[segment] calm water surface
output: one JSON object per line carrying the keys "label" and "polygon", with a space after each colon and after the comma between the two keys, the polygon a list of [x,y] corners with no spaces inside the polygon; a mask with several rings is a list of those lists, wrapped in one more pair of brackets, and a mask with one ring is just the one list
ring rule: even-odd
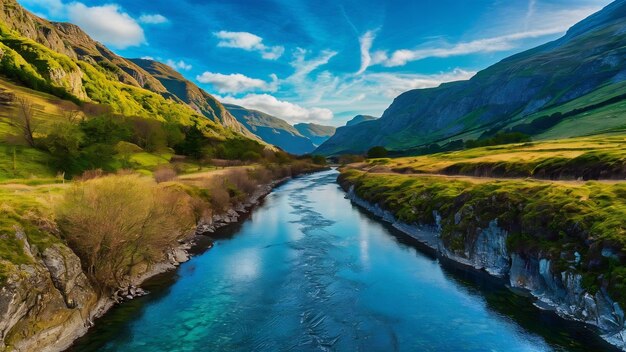
{"label": "calm water surface", "polygon": [[513,295],[500,283],[485,276],[443,266],[434,258],[421,252],[415,243],[351,205],[335,182],[337,172],[329,171],[296,179],[276,189],[245,223],[226,230],[211,249],[182,265],[177,272],[163,275],[148,283],[151,295],[117,307],[97,323],[96,327],[73,347],[72,351],[434,351],[600,351],[611,349],[582,325],[560,320],[553,313],[541,311],[533,306],[530,299]]}

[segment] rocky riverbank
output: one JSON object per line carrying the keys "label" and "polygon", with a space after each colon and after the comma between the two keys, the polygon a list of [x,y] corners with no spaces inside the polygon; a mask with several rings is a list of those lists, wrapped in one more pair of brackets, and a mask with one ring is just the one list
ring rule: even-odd
{"label": "rocky riverbank", "polygon": [[[626,329],[624,323],[624,313],[619,303],[612,299],[606,289],[602,287],[592,293],[583,286],[583,276],[574,268],[581,260],[580,255],[573,255],[571,266],[555,265],[553,258],[540,250],[512,250],[508,249],[509,232],[499,225],[498,219],[491,220],[486,227],[475,229],[476,235],[462,241],[459,249],[458,243],[452,248],[451,241],[442,237],[442,214],[435,210],[432,215],[434,223],[408,223],[398,219],[397,215],[385,207],[362,198],[357,195],[355,184],[343,178],[340,183],[353,203],[388,222],[396,228],[434,250],[440,258],[445,258],[474,269],[484,271],[491,275],[506,279],[512,288],[526,290],[536,297],[538,306],[555,310],[562,317],[579,321],[596,326],[604,339],[626,351]],[[457,212],[455,221],[458,225],[462,218]]]}
{"label": "rocky riverbank", "polygon": [[15,272],[6,279],[0,290],[0,351],[61,351],[70,346],[75,339],[85,334],[97,318],[104,314],[114,305],[148,293],[140,288],[142,282],[158,274],[174,269],[190,258],[189,250],[200,236],[209,235],[221,227],[237,222],[243,214],[255,207],[273,188],[289,179],[288,177],[258,187],[252,194],[223,213],[212,215],[199,221],[195,231],[175,246],[168,249],[164,261],[153,264],[140,263],[133,269],[133,273],[126,285],[112,295],[104,295],[96,290],[83,271],[80,259],[62,241],[50,246],[40,253],[37,246],[31,246],[23,230],[16,228],[16,234],[29,258],[28,262],[20,265]]}

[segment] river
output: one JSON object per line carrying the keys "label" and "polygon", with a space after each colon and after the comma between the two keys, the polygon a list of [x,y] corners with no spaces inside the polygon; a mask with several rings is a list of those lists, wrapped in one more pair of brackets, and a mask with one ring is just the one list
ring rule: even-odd
{"label": "river", "polygon": [[336,182],[337,171],[328,171],[294,179],[275,189],[245,221],[220,232],[212,248],[184,263],[176,272],[162,275],[145,284],[152,294],[116,307],[96,323],[96,327],[74,345],[69,351],[439,351],[599,351],[612,349],[584,325],[559,319],[555,314],[533,307],[531,299],[511,293],[501,281],[441,263],[415,242],[352,205]]}

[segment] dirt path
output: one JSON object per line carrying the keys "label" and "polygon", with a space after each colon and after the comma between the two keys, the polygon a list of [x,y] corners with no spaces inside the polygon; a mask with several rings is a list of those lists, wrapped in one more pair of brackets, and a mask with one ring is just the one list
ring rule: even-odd
{"label": "dirt path", "polygon": [[481,177],[461,175],[450,175],[431,173],[407,173],[385,172],[375,172],[377,171],[370,172],[370,170],[364,169],[359,169],[359,170],[374,174],[393,175],[415,177],[431,177],[444,178],[454,180],[464,181],[474,183],[485,183],[497,181],[513,181],[520,180],[538,182],[550,183],[574,186],[579,185],[583,185],[589,182],[597,182],[607,184],[615,184],[626,183],[626,180],[591,180],[587,181],[569,180],[554,180],[531,178],[505,178],[485,177]]}

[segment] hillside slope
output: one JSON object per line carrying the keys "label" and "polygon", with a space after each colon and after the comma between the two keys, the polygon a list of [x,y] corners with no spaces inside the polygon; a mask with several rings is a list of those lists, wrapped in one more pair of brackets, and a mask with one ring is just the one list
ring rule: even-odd
{"label": "hillside slope", "polygon": [[[36,16],[24,9],[14,0],[1,0],[0,5],[0,68],[4,75],[30,88],[52,94],[64,99],[109,105],[114,112],[130,116],[141,116],[168,119],[188,119],[192,116],[201,114],[215,123],[251,137],[255,137],[236,121],[217,100],[162,64],[145,65],[149,68],[158,67],[149,72],[134,62],[117,55],[100,43],[95,41],[77,26],[72,24],[51,22]],[[185,93],[162,84],[161,79],[165,82],[180,81],[186,88]]]}
{"label": "hillside slope", "polygon": [[251,110],[240,106],[229,104],[224,104],[229,111],[240,123],[267,143],[277,146],[287,152],[300,155],[310,153],[315,149],[315,145],[306,137],[302,135],[292,126],[283,120],[268,114],[255,110]]}
{"label": "hillside slope", "polygon": [[215,121],[219,121],[223,125],[252,138],[257,138],[249,131],[216,99],[193,83],[186,79],[178,72],[166,64],[151,60],[139,59],[128,60],[146,71],[163,85],[168,93],[176,97],[190,106],[199,113]]}
{"label": "hillside slope", "polygon": [[353,126],[359,124],[363,122],[375,120],[377,119],[377,117],[366,115],[357,115],[346,123],[346,126]]}
{"label": "hillside slope", "polygon": [[310,139],[316,147],[320,145],[330,138],[335,132],[336,128],[331,126],[327,126],[310,123],[300,123],[293,126],[302,134],[302,135]]}
{"label": "hillside slope", "polygon": [[[570,29],[565,36],[558,40],[510,57],[480,72],[470,80],[443,84],[437,88],[412,90],[398,96],[380,119],[338,130],[335,136],[318,148],[317,152],[325,154],[336,154],[344,152],[362,152],[373,146],[382,145],[395,150],[401,150],[457,138],[478,137],[486,131],[508,126],[513,122],[534,114],[538,116],[543,112],[592,94],[609,85],[614,87],[602,91],[601,99],[606,100],[626,93],[626,89],[619,83],[626,81],[626,0],[618,0]],[[603,121],[582,131],[578,135],[597,133],[607,129]],[[622,115],[611,122],[610,128],[626,124],[626,116]],[[564,136],[573,136],[566,130]]]}

